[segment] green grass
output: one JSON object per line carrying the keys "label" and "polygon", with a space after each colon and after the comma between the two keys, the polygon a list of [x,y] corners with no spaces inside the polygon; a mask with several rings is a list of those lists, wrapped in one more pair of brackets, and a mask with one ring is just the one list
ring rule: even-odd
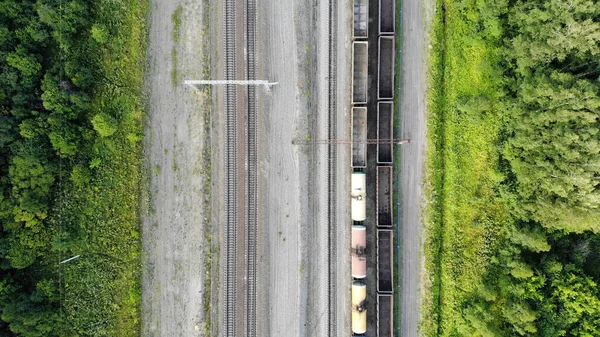
{"label": "green grass", "polygon": [[480,285],[482,277],[505,221],[505,213],[496,189],[499,183],[497,137],[501,123],[500,113],[495,105],[502,96],[499,47],[500,42],[495,31],[485,28],[494,26],[480,25],[482,19],[475,3],[468,3],[461,7],[456,3],[437,0],[435,17],[431,32],[432,46],[430,57],[428,104],[429,109],[428,126],[427,184],[426,192],[429,202],[425,212],[426,240],[426,271],[429,282],[426,286],[426,295],[423,303],[421,328],[425,336],[451,336],[457,334],[457,329],[463,321],[461,306]]}
{"label": "green grass", "polygon": [[178,54],[175,45],[172,49],[171,54],[171,78],[172,86],[175,87],[177,86],[179,82],[178,65]]}
{"label": "green grass", "polygon": [[172,35],[173,41],[177,43],[178,42],[180,41],[181,21],[182,8],[180,4],[177,8],[173,13],[171,18],[173,26]]}
{"label": "green grass", "polygon": [[[182,9],[181,5],[172,13],[171,19],[173,26],[172,32],[172,36],[174,44],[180,43],[181,35],[181,19]],[[171,72],[171,76],[172,86],[176,87],[179,82],[178,65],[178,53],[175,45],[174,45],[171,52],[171,65],[172,67]]]}
{"label": "green grass", "polygon": [[147,1],[129,0],[120,2],[118,8],[105,1],[93,2],[97,21],[108,26],[113,34],[106,44],[97,50],[99,63],[98,68],[102,76],[93,89],[91,116],[110,109],[117,117],[117,131],[113,136],[96,139],[90,158],[91,181],[84,185],[71,183],[66,176],[62,176],[62,192],[57,203],[53,221],[57,228],[79,228],[78,238],[75,242],[61,250],[60,256],[65,257],[81,253],[81,258],[60,266],[63,287],[62,304],[65,322],[64,336],[140,336],[141,272],[140,221],[139,217],[141,176],[141,141],[143,134],[143,78],[147,40],[145,21],[149,5]]}

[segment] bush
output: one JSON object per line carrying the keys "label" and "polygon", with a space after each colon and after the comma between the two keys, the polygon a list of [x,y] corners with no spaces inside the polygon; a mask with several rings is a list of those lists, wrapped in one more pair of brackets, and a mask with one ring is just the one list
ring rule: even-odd
{"label": "bush", "polygon": [[98,133],[102,137],[108,137],[113,135],[117,130],[117,123],[115,119],[108,115],[103,113],[95,115],[92,120],[92,124],[94,128]]}

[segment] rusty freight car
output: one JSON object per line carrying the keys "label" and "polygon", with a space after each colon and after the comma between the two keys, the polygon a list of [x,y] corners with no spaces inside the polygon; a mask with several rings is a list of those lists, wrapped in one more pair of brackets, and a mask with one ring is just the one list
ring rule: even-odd
{"label": "rusty freight car", "polygon": [[392,230],[379,229],[377,232],[377,289],[379,293],[391,293],[393,289],[393,234]]}
{"label": "rusty freight car", "polygon": [[393,337],[393,296],[390,294],[379,294],[377,301],[377,314],[378,318],[377,331],[377,337]]}
{"label": "rusty freight car", "polygon": [[365,141],[367,137],[367,107],[354,107],[352,110],[351,120],[352,119],[352,142],[351,146],[352,158],[352,168],[365,168],[367,160],[367,145]]}
{"label": "rusty freight car", "polygon": [[391,193],[392,185],[392,166],[378,166],[376,176],[377,180],[376,193],[376,216],[377,226],[383,228],[389,228],[393,227],[392,197]]}
{"label": "rusty freight car", "polygon": [[353,44],[353,50],[352,54],[353,60],[353,68],[352,85],[353,89],[352,98],[352,104],[367,104],[368,60],[368,43],[363,41],[355,41]]}
{"label": "rusty freight car", "polygon": [[394,65],[395,49],[394,36],[379,36],[379,55],[378,88],[378,100],[384,100],[388,99],[390,100],[394,98]]}

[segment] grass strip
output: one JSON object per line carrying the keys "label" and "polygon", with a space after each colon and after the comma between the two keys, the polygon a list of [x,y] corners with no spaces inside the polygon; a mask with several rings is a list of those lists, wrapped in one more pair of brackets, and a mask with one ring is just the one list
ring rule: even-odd
{"label": "grass strip", "polygon": [[423,303],[421,328],[425,336],[448,336],[456,334],[464,319],[460,312],[460,307],[479,286],[490,257],[489,252],[497,237],[496,231],[504,220],[504,212],[500,202],[496,199],[498,155],[496,144],[501,121],[495,103],[501,96],[501,74],[497,66],[499,62],[499,39],[488,29],[477,29],[482,19],[482,9],[474,4],[462,7],[454,3],[438,0],[431,33],[432,37],[428,78],[428,138],[426,199],[430,201],[425,210],[426,244],[425,248],[427,281]]}
{"label": "grass strip", "polygon": [[65,324],[64,336],[138,336],[140,332],[141,282],[141,266],[140,221],[139,217],[141,178],[141,140],[143,136],[143,80],[147,41],[146,16],[149,6],[148,1],[130,0],[119,2],[118,6],[109,1],[97,1],[93,7],[98,23],[109,27],[114,35],[97,51],[98,67],[101,77],[94,86],[90,116],[109,111],[116,116],[115,133],[109,137],[100,137],[95,141],[94,152],[90,154],[90,166],[82,169],[91,173],[87,184],[70,183],[66,177],[61,197],[56,209],[55,221],[78,224],[81,238],[73,245],[62,251],[61,255],[80,254],[80,258],[61,266],[64,289],[62,300]]}

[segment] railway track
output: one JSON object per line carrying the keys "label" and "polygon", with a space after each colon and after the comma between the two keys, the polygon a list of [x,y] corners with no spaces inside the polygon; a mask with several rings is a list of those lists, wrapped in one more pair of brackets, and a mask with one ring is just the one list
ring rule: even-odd
{"label": "railway track", "polygon": [[[246,337],[252,337],[256,336],[256,301],[257,297],[256,293],[257,241],[257,209],[258,205],[257,178],[257,117],[256,94],[256,86],[247,86],[247,161],[247,187],[246,191],[247,197],[246,247],[247,251],[246,280],[246,297],[245,301],[246,323],[245,333]],[[256,62],[255,58],[256,40],[256,0],[245,0],[245,7],[246,37],[246,76],[248,80],[256,80]]]}
{"label": "railway track", "polygon": [[[226,200],[225,204],[226,214],[225,242],[224,293],[224,337],[237,337],[238,316],[237,311],[237,265],[238,209],[237,152],[238,146],[237,137],[238,129],[236,84],[225,85],[225,170]],[[245,311],[245,336],[250,337],[256,336],[256,267],[257,245],[257,129],[256,87],[250,84],[247,88],[246,107],[247,129],[246,157],[247,163],[246,200],[247,200],[246,215],[246,290],[244,307]],[[224,72],[225,80],[237,80],[236,67],[236,0],[224,0],[223,10],[224,18]],[[256,40],[256,0],[245,0],[246,50],[246,79],[251,80],[256,80],[256,64],[254,55]]]}
{"label": "railway track", "polygon": [[[237,110],[236,85],[225,85],[225,185],[226,189],[225,204],[226,220],[224,237],[225,241],[224,294],[224,336],[229,337],[236,336],[237,312],[236,308],[237,286],[236,268],[237,262],[237,231],[238,227],[237,180]],[[223,4],[224,16],[224,72],[225,80],[236,80],[236,47],[235,0],[224,0]]]}
{"label": "railway track", "polygon": [[[328,192],[329,196],[328,201],[328,217],[329,221],[328,234],[328,316],[329,337],[337,337],[337,243],[336,229],[337,229],[337,170],[337,144],[329,144],[328,151]],[[337,139],[337,30],[338,0],[330,0],[329,3],[329,60],[328,69],[329,87],[328,114],[329,112],[328,129],[328,133],[329,139]]]}

